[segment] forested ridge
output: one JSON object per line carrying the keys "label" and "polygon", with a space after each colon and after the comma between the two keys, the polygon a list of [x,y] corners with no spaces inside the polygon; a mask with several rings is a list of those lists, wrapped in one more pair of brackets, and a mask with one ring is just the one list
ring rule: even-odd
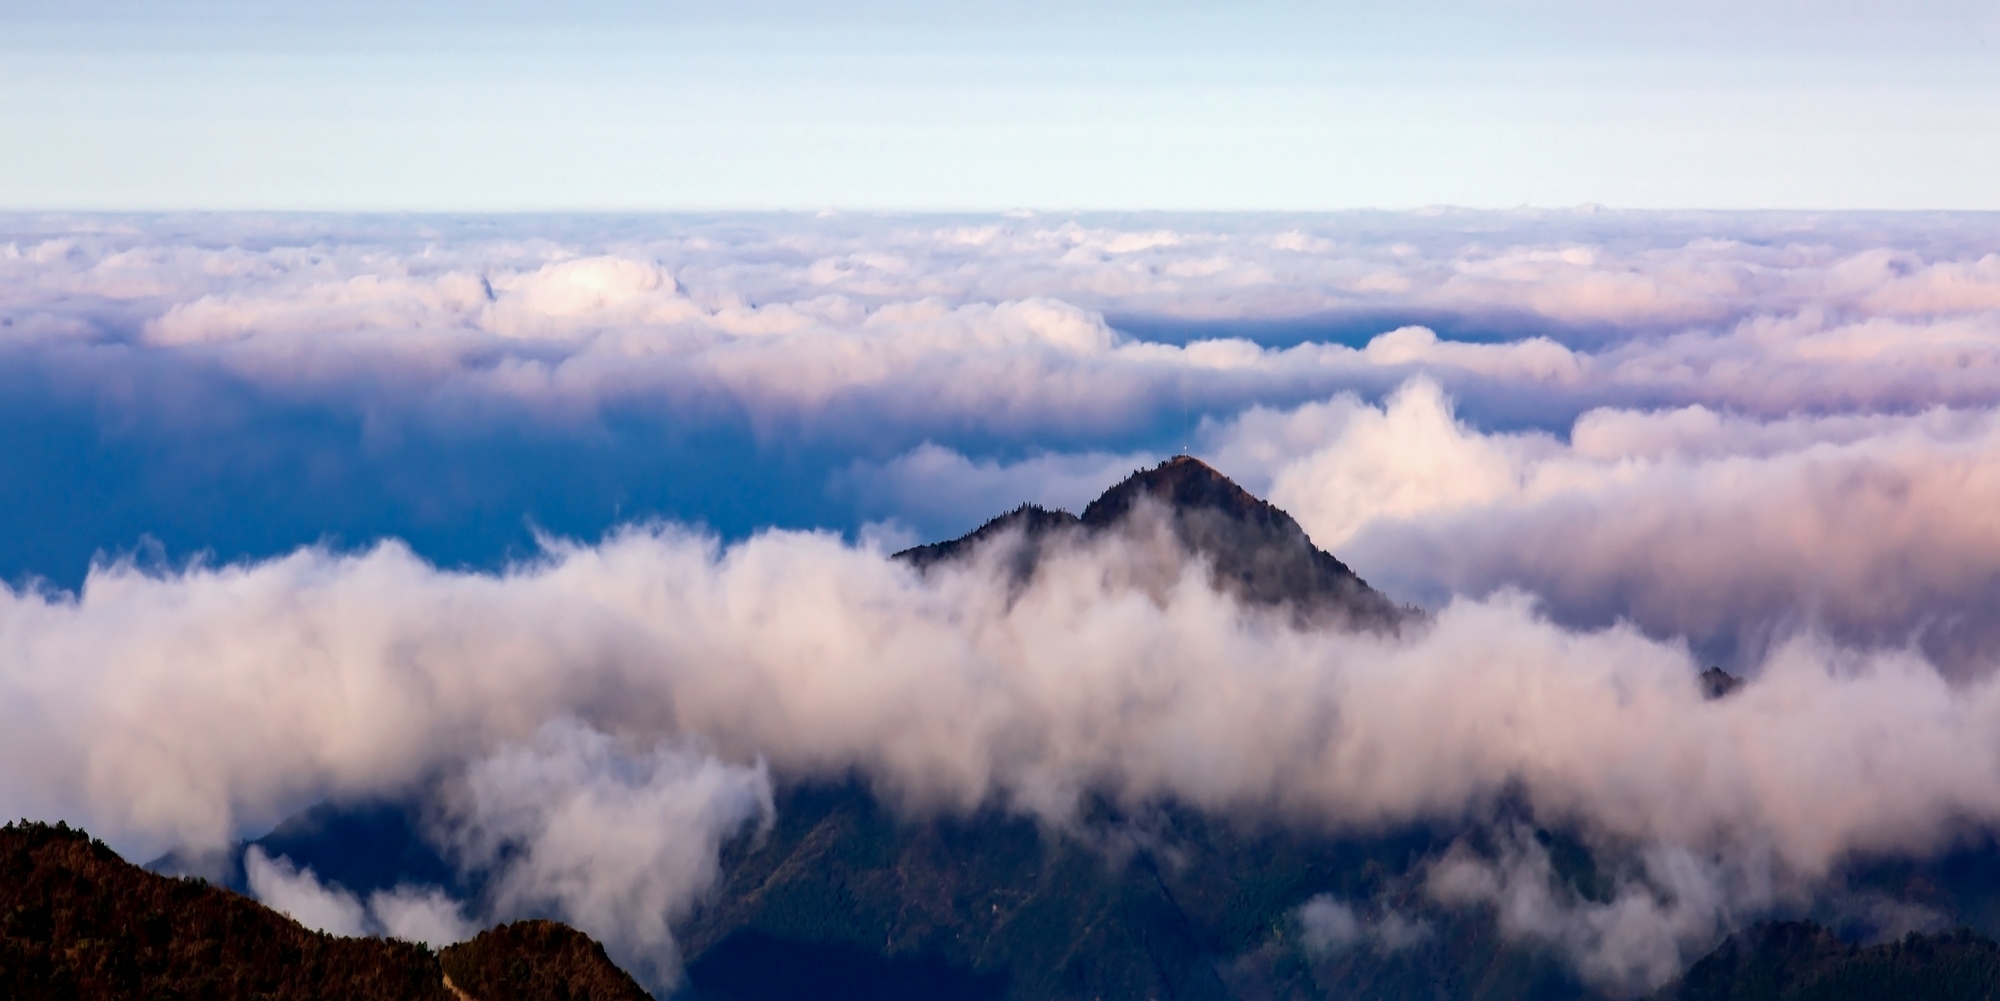
{"label": "forested ridge", "polygon": [[341,937],[314,931],[252,899],[197,879],[162,876],[136,867],[78,828],[23,821],[0,828],[0,998],[23,1001],[456,1001],[443,976],[448,968],[466,977],[460,988],[475,1001],[636,1001],[646,996],[588,937],[553,922],[525,922],[498,927],[438,954],[423,945],[389,939]]}

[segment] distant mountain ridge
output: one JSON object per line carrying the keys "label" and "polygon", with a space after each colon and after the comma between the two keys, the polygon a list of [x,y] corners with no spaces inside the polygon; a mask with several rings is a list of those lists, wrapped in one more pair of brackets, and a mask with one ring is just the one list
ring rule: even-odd
{"label": "distant mountain ridge", "polygon": [[1028,504],[995,518],[963,537],[903,550],[894,556],[922,569],[968,559],[988,548],[1018,539],[1017,548],[1004,555],[1018,581],[1030,579],[1049,547],[1127,528],[1145,505],[1157,505],[1188,552],[1209,561],[1216,586],[1249,606],[1288,607],[1306,624],[1393,630],[1419,612],[1398,605],[1372,587],[1342,561],[1314,545],[1301,526],[1286,512],[1254,495],[1199,459],[1184,454],[1128,476],[1089,504],[1081,516]]}

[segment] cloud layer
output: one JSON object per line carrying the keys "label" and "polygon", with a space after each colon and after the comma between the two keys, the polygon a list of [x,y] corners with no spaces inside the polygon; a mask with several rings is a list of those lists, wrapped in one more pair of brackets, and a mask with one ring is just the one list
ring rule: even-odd
{"label": "cloud layer", "polygon": [[[492,889],[489,915],[410,887],[362,900],[276,858],[250,860],[257,893],[322,927],[444,938],[501,913],[557,913],[596,933],[661,984],[673,977],[672,925],[714,883],[717,845],[769,820],[772,776],[858,775],[914,813],[999,803],[1062,826],[1085,789],[1358,833],[1415,822],[1502,824],[1427,872],[1429,906],[1492,909],[1508,933],[1561,948],[1594,983],[1636,991],[1745,918],[1816,894],[1859,854],[1927,856],[1999,823],[2000,595],[2000,258],[1986,217],[1445,212],[1304,217],[418,219],[10,217],[0,229],[0,502],[11,518],[0,555],[0,799],[13,813],[76,819],[129,850],[219,846],[311,804],[449,790],[433,836]],[[1318,543],[1435,619],[1399,638],[1307,632],[1221,599],[1154,534],[1112,537],[1053,559],[1024,592],[983,564],[919,579],[882,550],[959,531],[1023,501],[1076,507],[1128,471],[1187,446],[1294,514]],[[1607,902],[1567,898],[1536,843],[1502,823],[1516,809],[1639,859]],[[1300,916],[1320,949],[1391,948],[1373,904],[1325,899]],[[1730,699],[1704,700],[1694,675],[1716,661],[1752,678]]]}
{"label": "cloud layer", "polygon": [[[732,548],[669,530],[626,533],[600,546],[562,549],[500,577],[437,571],[394,545],[351,557],[308,551],[265,564],[151,577],[127,566],[100,569],[77,599],[15,593],[6,600],[6,799],[25,812],[76,818],[122,843],[215,845],[321,798],[398,795],[441,770],[466,775],[451,842],[475,868],[514,853],[499,873],[502,901],[554,907],[618,941],[669,943],[668,924],[712,879],[716,844],[769,809],[757,757],[790,776],[864,774],[893,802],[920,813],[997,801],[1063,825],[1079,792],[1094,788],[1136,805],[1169,798],[1208,810],[1257,813],[1318,829],[1365,832],[1412,822],[1479,822],[1518,797],[1537,823],[1576,828],[1605,843],[1752,865],[1766,877],[1721,914],[1804,898],[1855,853],[1921,855],[1950,847],[1965,825],[2000,824],[2000,681],[1953,685],[1915,655],[1863,655],[1806,637],[1776,649],[1747,688],[1722,702],[1703,699],[1688,651],[1623,626],[1581,633],[1546,621],[1519,595],[1456,600],[1407,637],[1296,632],[1285,617],[1244,611],[1207,585],[1201,563],[1158,587],[1160,536],[1114,537],[1052,560],[1033,586],[1010,597],[1005,567],[979,565],[927,582],[906,567],[824,535],[765,534]],[[1720,922],[1650,943],[1643,981]],[[1513,883],[1447,882],[1450,900],[1511,899]],[[712,746],[715,762],[671,748],[689,737]],[[1682,886],[1643,890],[1686,901]]]}
{"label": "cloud layer", "polygon": [[1595,409],[1580,416],[1562,438],[1542,432],[1483,433],[1460,422],[1436,384],[1418,380],[1375,407],[1348,396],[1283,412],[1252,411],[1207,436],[1224,468],[1269,485],[1271,500],[1295,514],[1318,542],[1343,554],[1380,584],[1431,601],[1516,587],[1537,594],[1558,617],[1577,624],[1638,623],[1656,635],[1686,637],[1739,668],[1753,667],[1768,647],[1806,629],[1872,648],[1915,645],[1955,673],[1987,673],[2000,653],[1989,612],[2000,593],[2000,541],[1984,500],[2000,487],[2000,449],[1995,410],[1937,408],[1911,414],[1850,414],[1759,420],[1696,406],[1658,410]]}
{"label": "cloud layer", "polygon": [[[24,429],[6,499],[36,518],[41,532],[0,549],[0,569],[75,582],[95,548],[129,549],[148,533],[174,551],[269,556],[329,533],[351,542],[401,536],[435,559],[491,564],[526,542],[522,521],[585,536],[632,517],[661,514],[743,535],[764,524],[839,526],[896,517],[929,534],[965,529],[971,502],[940,506],[926,489],[847,484],[849,469],[887,467],[928,443],[986,463],[1050,454],[1123,455],[1176,451],[1201,419],[1228,420],[1256,407],[1286,409],[1350,392],[1375,401],[1416,375],[1444,386],[1474,426],[1562,430],[1591,408],[1704,408],[1757,418],[1989,407],[2000,401],[2000,263],[1984,216],[1439,212],[1305,216],[738,217],[514,220],[275,217],[8,217],[0,220],[0,351],[11,424]],[[684,471],[718,466],[739,491]],[[71,514],[64,499],[95,498],[90,520]],[[215,498],[254,497],[255,520]]]}

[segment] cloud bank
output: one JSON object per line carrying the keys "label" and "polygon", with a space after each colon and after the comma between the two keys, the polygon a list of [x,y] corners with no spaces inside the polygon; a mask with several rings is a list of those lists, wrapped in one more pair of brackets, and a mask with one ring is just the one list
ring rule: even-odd
{"label": "cloud bank", "polygon": [[1935,408],[1912,414],[1847,414],[1760,420],[1695,406],[1647,411],[1601,408],[1580,415],[1563,439],[1545,432],[1483,433],[1462,423],[1436,383],[1412,382],[1377,408],[1348,396],[1283,412],[1255,410],[1208,435],[1222,466],[1269,485],[1271,499],[1296,515],[1312,536],[1391,589],[1434,600],[1512,588],[1533,591],[1561,619],[1577,624],[1638,623],[1657,636],[1684,636],[1740,668],[1752,667],[1770,646],[1808,628],[1865,647],[1917,646],[1955,673],[1990,672],[2000,647],[1988,612],[1999,595],[2000,543],[1984,500],[2000,485],[1996,410]]}
{"label": "cloud bank", "polygon": [[[1375,402],[1418,375],[1439,383],[1476,427],[1561,431],[1590,409],[1704,408],[1757,419],[1990,407],[2000,402],[2000,267],[1989,218],[1973,215],[1448,212],[1200,216],[465,218],[15,216],[0,218],[0,358],[19,469],[0,488],[41,530],[0,548],[6,578],[40,573],[73,587],[96,549],[129,550],[149,535],[174,552],[267,557],[330,535],[352,544],[398,536],[436,560],[494,566],[532,545],[524,522],[583,537],[646,515],[709,524],[734,539],[769,524],[842,528],[895,518],[929,535],[965,530],[973,502],[939,505],[929,489],[850,484],[849,470],[889,468],[928,442],[982,465],[1051,454],[1119,456],[1176,452],[1199,423],[1354,394]],[[92,497],[89,519],[64,502]]]}
{"label": "cloud bank", "polygon": [[[857,775],[912,813],[998,803],[1062,826],[1085,789],[1352,833],[1422,822],[1500,825],[1426,874],[1426,906],[1491,909],[1508,934],[1558,947],[1596,984],[1640,990],[1747,917],[1811,898],[1861,855],[1933,855],[1997,824],[2000,544],[1989,515],[2000,472],[2000,257],[1987,216],[1442,212],[1406,215],[576,218],[8,217],[0,228],[0,508],[11,516],[0,549],[0,798],[14,813],[75,819],[129,850],[219,846],[311,804],[451,789],[433,837],[493,889],[490,915],[411,888],[360,899],[278,859],[252,860],[257,893],[320,925],[442,939],[500,913],[554,913],[587,928],[660,983],[674,976],[672,925],[714,885],[717,846],[769,821],[772,777]],[[958,532],[1023,501],[1075,508],[1123,474],[1187,446],[1294,514],[1318,543],[1435,619],[1401,638],[1312,633],[1233,605],[1143,533],[1065,553],[1018,594],[983,564],[920,580],[882,549]],[[1566,896],[1533,838],[1506,833],[1514,810],[1641,859],[1605,901]],[[1388,948],[1373,904],[1326,899],[1301,917],[1320,949]],[[1730,699],[1704,700],[1694,675],[1715,662],[1752,679]]]}
{"label": "cloud bank", "polygon": [[[1131,584],[1159,565],[1156,537],[1116,537],[1055,559],[1029,589],[1009,596],[1005,567],[977,565],[926,583],[906,567],[824,535],[769,533],[732,547],[669,529],[627,532],[601,546],[564,548],[501,576],[438,571],[394,545],[347,557],[308,550],[270,563],[156,575],[106,566],[76,598],[14,592],[5,599],[7,800],[29,812],[75,817],[126,845],[215,845],[319,799],[399,794],[441,771],[465,776],[450,842],[473,867],[498,866],[502,901],[552,907],[623,943],[670,944],[669,922],[713,881],[715,845],[770,809],[760,764],[792,776],[863,774],[891,801],[918,813],[999,802],[1063,825],[1080,792],[1097,789],[1136,805],[1168,798],[1210,811],[1257,813],[1324,830],[1366,832],[1418,821],[1481,822],[1518,797],[1535,820],[1670,856],[1753,863],[1765,877],[1663,941],[1633,982],[1657,980],[1657,951],[1712,938],[1726,914],[1807,896],[1854,854],[1924,854],[1950,847],[1967,827],[2000,824],[2000,681],[1954,685],[1914,654],[1860,654],[1808,637],[1776,649],[1747,688],[1720,702],[1703,699],[1688,650],[1621,626],[1581,633],[1549,622],[1520,594],[1456,600],[1410,636],[1297,632],[1283,616],[1245,611],[1211,588],[1195,562],[1163,590]],[[1513,883],[1440,879],[1445,900],[1511,899]],[[1684,887],[1642,881],[1634,892],[1687,901]],[[707,742],[714,761],[673,747],[689,738]],[[358,921],[358,903],[315,921]]]}

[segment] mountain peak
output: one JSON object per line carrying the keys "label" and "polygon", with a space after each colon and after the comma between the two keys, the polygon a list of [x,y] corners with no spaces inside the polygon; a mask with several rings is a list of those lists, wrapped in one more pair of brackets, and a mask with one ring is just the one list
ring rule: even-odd
{"label": "mountain peak", "polygon": [[1111,488],[1085,508],[1081,521],[1086,525],[1098,527],[1111,525],[1126,517],[1139,498],[1149,498],[1173,510],[1196,509],[1214,509],[1240,517],[1268,518],[1273,514],[1296,527],[1288,515],[1250,493],[1225,475],[1194,456],[1178,455],[1150,469],[1139,470]]}
{"label": "mountain peak", "polygon": [[1292,516],[1254,495],[1211,466],[1191,455],[1177,455],[1152,468],[1138,470],[1091,502],[1080,516],[1027,504],[991,520],[964,537],[905,550],[895,556],[922,569],[968,557],[977,550],[1007,538],[1019,538],[1019,544],[1006,556],[1018,581],[1030,579],[1046,546],[1068,538],[1084,538],[1124,528],[1142,506],[1153,505],[1165,512],[1177,537],[1191,554],[1209,560],[1216,586],[1252,606],[1289,606],[1302,621],[1393,629],[1411,614],[1369,586],[1345,564],[1314,545]]}

